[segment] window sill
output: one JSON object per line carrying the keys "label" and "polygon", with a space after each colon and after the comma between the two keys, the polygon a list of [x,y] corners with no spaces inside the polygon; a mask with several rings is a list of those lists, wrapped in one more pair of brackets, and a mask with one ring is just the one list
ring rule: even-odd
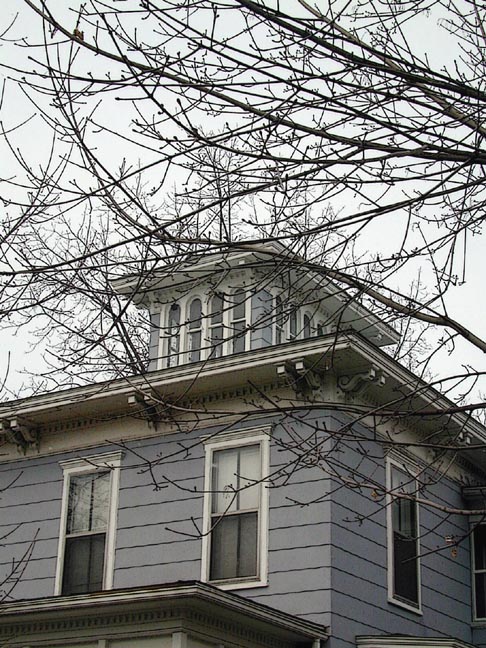
{"label": "window sill", "polygon": [[388,603],[398,607],[402,608],[419,616],[423,616],[423,613],[421,607],[416,607],[411,604],[406,603],[406,602],[396,598],[388,597]]}
{"label": "window sill", "polygon": [[263,587],[268,586],[268,580],[222,580],[220,581],[206,581],[211,585],[212,585],[222,590],[228,590],[249,589],[259,587]]}

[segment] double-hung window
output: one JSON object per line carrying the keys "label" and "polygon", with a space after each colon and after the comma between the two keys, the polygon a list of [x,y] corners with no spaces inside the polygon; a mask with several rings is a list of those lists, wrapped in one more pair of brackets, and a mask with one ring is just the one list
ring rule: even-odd
{"label": "double-hung window", "polygon": [[268,490],[265,485],[265,479],[268,472],[268,434],[253,431],[248,435],[225,435],[225,439],[213,440],[206,442],[205,507],[203,545],[202,580],[233,588],[266,585],[267,575]]}
{"label": "double-hung window", "polygon": [[209,358],[220,358],[223,354],[223,324],[225,303],[223,294],[215,294],[211,299],[210,304],[209,341],[211,349],[210,350]]}
{"label": "double-hung window", "polygon": [[237,353],[245,351],[246,327],[246,295],[244,290],[237,290],[232,297],[233,304],[231,312],[232,344],[232,352]]}
{"label": "double-hung window", "polygon": [[482,620],[486,619],[486,524],[477,524],[474,528],[472,534],[472,552],[474,613],[474,620]]}
{"label": "double-hung window", "polygon": [[202,304],[199,298],[192,299],[189,309],[188,337],[189,345],[189,362],[198,362],[201,358],[202,325]]}
{"label": "double-hung window", "polygon": [[111,588],[113,577],[114,547],[116,524],[116,513],[121,452],[82,459],[77,459],[60,463],[64,473],[64,484],[56,581],[56,594],[69,595],[87,593]]}
{"label": "double-hung window", "polygon": [[387,468],[388,507],[387,505],[389,596],[390,601],[420,612],[420,574],[419,551],[419,529],[418,506],[416,499],[417,489],[417,481],[411,473],[397,463],[390,461]]}
{"label": "double-hung window", "polygon": [[180,337],[180,325],[181,309],[179,304],[175,303],[170,306],[168,317],[168,346],[167,367],[173,367],[179,365]]}
{"label": "double-hung window", "polygon": [[275,344],[281,344],[284,339],[284,329],[285,331],[284,319],[283,304],[282,299],[278,294],[275,298]]}

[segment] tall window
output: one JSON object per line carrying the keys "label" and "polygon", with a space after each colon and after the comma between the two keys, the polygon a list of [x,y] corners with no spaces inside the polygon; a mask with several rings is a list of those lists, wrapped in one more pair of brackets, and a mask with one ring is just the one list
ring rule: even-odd
{"label": "tall window", "polygon": [[64,486],[56,584],[56,594],[68,595],[92,592],[110,588],[112,584],[114,541],[116,522],[116,508],[121,452],[65,462],[60,465],[64,468]]}
{"label": "tall window", "polygon": [[244,440],[226,441],[213,443],[206,447],[207,456],[206,469],[205,534],[203,552],[203,580],[220,582],[238,586],[265,584],[266,578],[268,491],[261,482],[268,469],[268,438],[260,434]]}
{"label": "tall window", "polygon": [[196,298],[191,302],[189,310],[189,322],[188,326],[189,344],[189,362],[198,362],[201,358],[201,346],[202,324],[202,307],[200,298]]}
{"label": "tall window", "polygon": [[179,304],[173,303],[169,309],[168,326],[168,351],[167,366],[170,367],[177,366],[179,363],[180,337],[180,316],[181,310]]}
{"label": "tall window", "polygon": [[72,594],[98,591],[103,588],[104,561],[106,541],[110,479],[110,472],[98,472],[93,474],[73,476],[70,481],[68,503],[68,509],[65,544],[64,565],[62,587],[62,594]]}
{"label": "tall window", "polygon": [[388,468],[389,472],[388,477],[389,504],[388,510],[389,556],[389,592],[393,601],[415,609],[420,609],[420,585],[418,505],[415,499],[417,488],[416,480],[395,464],[390,462]]}
{"label": "tall window", "polygon": [[309,315],[305,314],[304,313],[303,320],[303,335],[304,339],[310,338],[311,336],[311,319]]}
{"label": "tall window", "polygon": [[283,306],[282,299],[278,294],[275,298],[275,343],[278,344],[282,343],[284,336],[284,325]]}
{"label": "tall window", "polygon": [[223,335],[223,329],[224,299],[223,295],[219,294],[215,294],[210,301],[210,322],[209,326],[210,332],[210,344],[211,348],[210,353],[210,358],[222,357]]}
{"label": "tall window", "polygon": [[297,338],[298,329],[297,316],[297,308],[291,304],[291,311],[289,317],[289,340],[293,340]]}
{"label": "tall window", "polygon": [[486,618],[486,525],[480,524],[475,527],[473,531],[473,581],[474,603],[474,619],[482,619]]}
{"label": "tall window", "polygon": [[237,290],[232,297],[233,304],[231,312],[232,344],[232,352],[237,353],[245,351],[246,325],[246,296],[244,290]]}

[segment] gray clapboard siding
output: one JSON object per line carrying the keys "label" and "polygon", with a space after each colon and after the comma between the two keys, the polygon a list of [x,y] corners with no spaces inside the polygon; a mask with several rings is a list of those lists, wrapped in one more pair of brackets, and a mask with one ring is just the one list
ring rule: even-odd
{"label": "gray clapboard siding", "polygon": [[298,569],[304,569],[318,567],[330,567],[330,548],[320,544],[315,546],[295,547],[273,550],[269,550],[269,562],[271,574],[292,569],[292,565],[296,564]]}
{"label": "gray clapboard siding", "polygon": [[486,645],[486,625],[482,626],[478,625],[473,628],[472,636],[472,640],[473,644],[481,648]]}
{"label": "gray clapboard siding", "polygon": [[284,592],[273,592],[265,588],[243,591],[245,595],[258,602],[286,612],[307,618],[311,618],[315,621],[327,625],[330,623],[331,596],[331,590],[326,588],[322,583],[317,590],[308,589],[301,585],[294,590],[288,590]]}
{"label": "gray clapboard siding", "polygon": [[300,526],[308,524],[330,524],[330,502],[319,502],[304,506],[297,504],[287,502],[278,506],[274,505],[274,492],[271,488],[270,493],[270,529],[273,531],[281,530],[283,531],[290,526]]}
{"label": "gray clapboard siding", "polygon": [[169,583],[181,580],[198,580],[200,573],[200,563],[185,561],[184,562],[160,563],[145,565],[138,565],[134,567],[125,569],[116,569],[114,577],[114,588],[120,588],[155,585]]}
{"label": "gray clapboard siding", "polygon": [[[465,533],[466,521],[462,518],[450,520],[437,511],[420,507],[421,550],[424,554],[421,559],[422,585],[422,616],[387,602],[387,557],[386,508],[380,500],[374,502],[369,489],[339,489],[332,495],[332,612],[331,623],[332,631],[331,648],[355,645],[355,635],[378,634],[400,634],[434,636],[453,636],[466,641],[471,641],[470,620],[468,549],[460,548],[457,560],[436,551],[436,547],[444,546],[444,536]],[[343,447],[340,459],[342,469],[351,471],[356,467],[365,475],[373,475],[377,482],[385,483],[385,457],[379,460],[379,445],[373,452],[378,459],[371,461],[355,450]],[[427,488],[426,496],[438,502],[461,507],[460,485],[445,479],[439,483]],[[354,519],[357,515],[362,516],[361,524],[345,521]],[[366,429],[359,427],[359,433],[366,436]]]}
{"label": "gray clapboard siding", "polygon": [[116,563],[116,569],[135,567],[138,565],[157,564],[172,562],[180,562],[197,560],[201,557],[200,538],[180,538],[178,539],[167,537],[164,540],[162,535],[155,534],[151,543],[149,537],[144,543],[142,537],[139,538],[141,544],[123,548],[117,548]]}

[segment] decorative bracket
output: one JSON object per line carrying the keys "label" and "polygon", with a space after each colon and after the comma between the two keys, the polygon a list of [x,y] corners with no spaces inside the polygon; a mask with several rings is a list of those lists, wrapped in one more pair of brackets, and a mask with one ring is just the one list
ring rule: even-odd
{"label": "decorative bracket", "polygon": [[142,416],[148,422],[149,426],[152,425],[156,431],[157,430],[158,416],[156,406],[149,395],[137,392],[128,396],[128,404],[132,407],[137,407],[139,412]]}
{"label": "decorative bracket", "polygon": [[16,418],[0,420],[0,434],[4,434],[9,442],[17,446],[18,451],[23,453],[25,455],[28,448],[33,446],[38,449],[40,437],[39,432],[35,425],[23,419]]}
{"label": "decorative bracket", "polygon": [[296,393],[311,399],[315,397],[322,384],[322,377],[315,369],[307,367],[303,359],[289,361],[277,366],[276,370],[278,376],[285,377],[290,385],[295,389]]}
{"label": "decorative bracket", "polygon": [[351,376],[341,376],[338,380],[338,386],[343,392],[357,394],[362,393],[366,388],[372,384],[382,387],[386,384],[386,377],[382,370],[372,364],[367,372],[358,373]]}
{"label": "decorative bracket", "polygon": [[471,434],[465,431],[466,430],[461,430],[458,435],[457,439],[458,443],[466,445],[471,445],[472,440],[471,439]]}

